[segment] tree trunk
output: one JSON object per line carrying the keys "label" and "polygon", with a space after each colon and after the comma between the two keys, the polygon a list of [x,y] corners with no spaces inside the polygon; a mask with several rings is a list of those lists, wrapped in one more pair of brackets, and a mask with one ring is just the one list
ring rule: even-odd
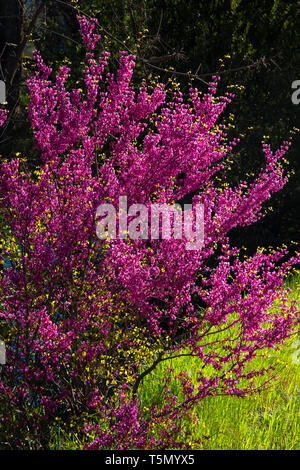
{"label": "tree trunk", "polygon": [[[22,41],[23,37],[24,0],[0,0],[0,75],[0,79],[4,81],[6,85],[6,95],[7,105],[6,107],[9,112],[9,116],[7,121],[0,131],[0,152],[5,158],[9,158],[14,152],[14,136],[15,120],[18,114],[20,95],[20,86],[22,67],[22,62],[18,54],[19,47]],[[14,72],[12,81],[11,77]]]}

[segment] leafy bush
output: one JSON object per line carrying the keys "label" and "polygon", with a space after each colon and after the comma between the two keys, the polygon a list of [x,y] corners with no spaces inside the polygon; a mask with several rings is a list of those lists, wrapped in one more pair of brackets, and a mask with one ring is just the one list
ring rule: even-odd
{"label": "leafy bush", "polygon": [[[83,71],[85,90],[68,88],[69,68],[62,66],[58,75],[51,80],[51,71],[36,52],[37,71],[28,81],[30,96],[29,114],[36,144],[41,156],[42,166],[34,172],[23,172],[18,159],[1,164],[1,217],[3,223],[0,320],[0,330],[7,347],[7,364],[1,369],[0,400],[2,430],[1,441],[4,448],[48,448],[55,423],[82,434],[86,448],[143,448],[190,447],[188,435],[183,443],[177,439],[180,416],[190,412],[194,404],[208,397],[224,394],[241,397],[263,388],[270,379],[268,368],[250,368],[251,361],[258,351],[280,344],[294,332],[299,320],[299,311],[284,289],[284,278],[300,257],[288,258],[286,250],[259,251],[248,258],[229,243],[228,234],[232,228],[251,224],[263,216],[262,204],[287,181],[280,162],[290,144],[286,141],[276,153],[264,144],[266,164],[252,183],[242,181],[234,188],[217,176],[227,164],[237,139],[228,143],[225,128],[217,124],[218,118],[233,96],[230,92],[221,98],[216,95],[218,77],[213,77],[208,92],[201,98],[196,89],[191,89],[186,103],[178,90],[168,99],[163,85],[147,86],[144,82],[137,91],[130,83],[134,67],[134,57],[121,52],[118,76],[104,73],[110,54],[103,52],[98,59],[94,50],[100,37],[94,33],[95,21],[79,20],[83,40],[87,48],[86,67]],[[138,203],[150,208],[152,203],[176,204],[189,200],[204,205],[204,243],[201,250],[186,250],[187,239],[99,239],[96,235],[96,210],[100,204],[109,202],[116,207],[120,196],[127,196],[128,205]],[[161,362],[175,356],[197,356],[203,365],[197,372],[197,384],[184,372],[175,377],[181,388],[180,396],[173,393],[169,378],[163,383],[164,403],[149,410],[142,409],[139,402],[139,388],[143,380]]]}

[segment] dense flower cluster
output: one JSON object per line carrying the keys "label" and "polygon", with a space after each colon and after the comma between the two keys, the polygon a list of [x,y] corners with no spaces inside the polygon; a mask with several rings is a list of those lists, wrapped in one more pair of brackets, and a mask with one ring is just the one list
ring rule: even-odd
{"label": "dense flower cluster", "polygon": [[[110,55],[104,51],[97,59],[95,49],[99,36],[93,33],[96,24],[81,17],[79,21],[86,52],[87,65],[83,73],[84,89],[68,89],[69,68],[63,66],[53,81],[50,70],[36,52],[37,71],[28,81],[30,96],[29,112],[36,145],[40,152],[42,166],[31,174],[21,171],[19,159],[2,163],[0,178],[2,228],[0,286],[0,333],[6,343],[8,359],[0,374],[0,395],[1,425],[6,430],[4,442],[8,447],[31,448],[48,447],[52,425],[58,422],[82,430],[88,448],[159,448],[185,446],[180,442],[177,418],[201,399],[223,393],[242,397],[263,385],[265,370],[251,370],[250,362],[260,350],[280,344],[292,333],[299,322],[299,311],[284,289],[284,278],[299,258],[287,259],[286,250],[269,251],[259,250],[254,256],[246,258],[229,244],[228,232],[235,227],[252,224],[263,216],[262,204],[285,185],[286,179],[280,162],[289,146],[287,141],[274,153],[268,145],[263,146],[266,164],[251,184],[244,181],[234,187],[217,179],[237,141],[228,142],[225,127],[216,122],[233,96],[229,93],[222,97],[216,95],[218,77],[213,77],[208,92],[202,96],[193,88],[186,102],[177,90],[169,100],[163,85],[158,84],[151,91],[144,82],[137,91],[131,83],[136,58],[122,52],[117,76],[104,72]],[[96,209],[101,202],[117,203],[120,196],[127,196],[129,204],[180,203],[187,198],[204,205],[204,245],[202,250],[186,251],[185,240],[99,240],[96,235]],[[173,375],[181,383],[182,397],[173,397],[167,380],[163,387],[167,398],[164,407],[144,412],[138,401],[141,382],[160,362],[183,354],[200,358],[197,384],[186,374]],[[0,123],[6,118],[1,112]]]}

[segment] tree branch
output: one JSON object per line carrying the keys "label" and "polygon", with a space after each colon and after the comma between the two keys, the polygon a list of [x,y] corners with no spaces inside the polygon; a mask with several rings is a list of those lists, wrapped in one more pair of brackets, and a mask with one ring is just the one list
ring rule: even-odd
{"label": "tree branch", "polygon": [[40,5],[37,9],[30,23],[26,33],[23,38],[22,42],[21,43],[18,47],[16,55],[17,55],[16,59],[15,64],[9,76],[6,81],[7,81],[7,86],[12,86],[13,81],[19,67],[20,61],[22,57],[25,48],[28,40],[30,36],[43,9],[50,0],[43,0]]}
{"label": "tree branch", "polygon": [[134,384],[132,391],[132,395],[133,399],[136,395],[138,390],[138,388],[144,378],[153,371],[156,367],[162,360],[162,358],[164,354],[164,352],[160,352],[162,353],[159,353],[158,358],[154,361],[152,365],[141,374],[139,376]]}

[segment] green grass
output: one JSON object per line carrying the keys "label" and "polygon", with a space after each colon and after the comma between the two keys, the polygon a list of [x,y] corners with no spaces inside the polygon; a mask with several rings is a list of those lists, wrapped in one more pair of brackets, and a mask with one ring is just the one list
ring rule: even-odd
{"label": "green grass", "polygon": [[[181,422],[183,428],[192,433],[192,441],[200,440],[203,435],[208,436],[209,440],[204,440],[203,448],[209,450],[223,449],[228,450],[262,450],[279,449],[286,450],[299,449],[299,431],[300,353],[298,360],[295,345],[295,338],[289,340],[278,350],[270,350],[262,357],[258,357],[252,362],[256,366],[265,366],[270,364],[274,367],[278,380],[271,383],[269,388],[260,393],[244,398],[225,396],[206,398],[195,407],[194,411],[198,419],[198,423],[193,425],[191,421]],[[144,381],[141,393],[141,401],[144,406],[149,407],[153,404],[161,405],[162,400],[162,388],[161,384],[170,367],[178,372],[185,371],[194,379],[198,368],[197,359],[182,357],[161,363],[157,369]],[[300,278],[294,278],[289,282],[289,286],[292,290],[291,298],[299,298]],[[172,384],[172,391],[180,395],[179,387],[174,380]]]}
{"label": "green grass", "polygon": [[[255,358],[253,366],[265,367],[270,364],[274,367],[278,380],[271,383],[269,388],[260,393],[244,398],[225,396],[206,398],[195,407],[194,411],[199,421],[195,423],[190,420],[183,421],[180,426],[192,434],[192,442],[207,436],[210,440],[204,440],[203,448],[195,445],[194,449],[201,448],[208,450],[294,450],[299,449],[299,431],[300,353],[297,358],[295,338],[291,338],[278,350],[272,349],[265,353],[264,357]],[[176,372],[185,371],[194,379],[200,362],[195,358],[182,357],[171,361],[161,363],[144,381],[140,391],[140,398],[142,407],[149,407],[154,404],[159,405],[163,402],[162,386],[163,378],[170,374],[168,368],[174,368]],[[65,434],[58,426],[53,436],[52,449],[76,449],[81,448],[81,444],[76,435]],[[300,298],[300,276],[289,281],[288,285],[292,289],[291,298]],[[174,380],[171,384],[174,394],[180,394],[179,385]]]}
{"label": "green grass", "polygon": [[[206,398],[194,410],[199,420],[196,425],[189,422],[182,423],[183,428],[192,432],[192,441],[198,440],[204,435],[210,437],[209,441],[204,441],[204,449],[248,449],[283,449],[287,450],[294,449],[299,449],[299,365],[293,363],[292,356],[295,351],[291,343],[284,346],[282,350],[271,352],[262,359],[256,360],[256,365],[272,364],[277,372],[278,380],[273,382],[269,388],[261,393],[243,398],[225,396]],[[190,360],[180,358],[172,361],[172,364],[163,363],[144,383],[141,395],[143,406],[150,407],[152,403],[159,404],[162,399],[160,383],[168,372],[168,367],[172,367],[178,372],[184,370],[194,377],[197,364]],[[176,385],[174,381],[173,390],[176,395]]]}

